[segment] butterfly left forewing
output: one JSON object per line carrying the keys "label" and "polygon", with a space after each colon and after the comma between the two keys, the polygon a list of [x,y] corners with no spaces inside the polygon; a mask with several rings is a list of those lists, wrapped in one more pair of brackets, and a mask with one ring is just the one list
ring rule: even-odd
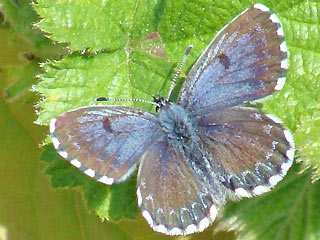
{"label": "butterfly left forewing", "polygon": [[189,110],[195,115],[200,115],[204,113],[211,112],[238,105],[246,101],[250,101],[259,99],[271,94],[274,90],[279,90],[283,87],[285,80],[284,76],[287,68],[287,51],[282,28],[279,20],[276,15],[271,13],[268,8],[261,4],[255,4],[254,6],[246,10],[220,31],[194,65],[189,73],[180,93],[178,102],[183,106]]}
{"label": "butterfly left forewing", "polygon": [[94,178],[101,182],[109,185],[118,182],[125,180],[134,170],[138,161],[141,156],[154,140],[161,136],[160,129],[155,121],[155,116],[145,111],[129,107],[113,106],[90,106],[74,110],[63,114],[51,120],[50,129],[50,135],[54,146],[60,155],[69,161],[74,166],[82,171],[89,176]]}
{"label": "butterfly left forewing", "polygon": [[271,115],[267,115],[258,110],[249,108],[237,107],[233,107],[214,114],[209,114],[200,118],[198,133],[202,142],[213,156],[213,160],[220,164],[219,173],[219,179],[225,186],[234,191],[239,197],[248,197],[265,193],[275,186],[284,176],[293,163],[294,153],[294,145],[293,138],[290,132],[284,128],[279,120],[275,117]]}

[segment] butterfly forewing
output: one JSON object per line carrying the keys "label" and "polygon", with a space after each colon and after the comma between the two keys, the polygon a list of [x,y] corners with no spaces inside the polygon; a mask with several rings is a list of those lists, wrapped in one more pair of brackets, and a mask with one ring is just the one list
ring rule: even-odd
{"label": "butterfly forewing", "polygon": [[91,177],[97,178],[95,179],[106,184],[110,184],[124,180],[131,174],[141,156],[154,140],[161,136],[154,115],[140,110],[127,107],[101,106],[90,106],[71,111],[59,116],[51,121],[50,129],[52,142],[60,155],[68,160],[75,166]]}
{"label": "butterfly forewing", "polygon": [[287,67],[287,61],[286,46],[283,35],[283,31],[279,21],[275,14],[271,14],[266,7],[260,4],[256,4],[239,15],[221,31],[217,35],[194,65],[189,74],[184,84],[180,93],[178,102],[196,115],[200,115],[205,113],[214,111],[241,104],[245,101],[250,101],[262,98],[270,94],[275,90],[280,90],[283,86],[285,79],[284,75]]}
{"label": "butterfly forewing", "polygon": [[289,131],[284,129],[277,118],[271,115],[266,115],[259,110],[239,107],[232,107],[220,112],[203,116],[199,122],[199,135],[202,142],[222,167],[219,176],[221,182],[227,187],[233,190],[241,197],[248,197],[252,195],[259,195],[266,192],[282,179],[292,164],[294,153],[294,145],[292,136]]}
{"label": "butterfly forewing", "polygon": [[151,226],[157,231],[172,235],[188,234],[204,230],[216,217],[218,208],[225,203],[225,193],[224,186],[220,187],[220,183],[210,174],[211,166],[206,167],[206,161],[203,161],[201,152],[196,144],[191,144],[185,148],[189,149],[193,148],[192,156],[188,156],[188,150],[183,150],[183,147],[169,143],[167,139],[163,138],[148,149],[142,159],[138,175],[138,188],[137,192],[138,198],[138,202],[142,210],[143,215]]}

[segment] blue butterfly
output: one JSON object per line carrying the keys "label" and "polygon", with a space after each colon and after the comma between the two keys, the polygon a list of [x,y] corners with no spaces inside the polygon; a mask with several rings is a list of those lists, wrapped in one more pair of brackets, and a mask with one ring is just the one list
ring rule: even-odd
{"label": "blue butterfly", "polygon": [[[174,80],[167,98],[158,97],[151,103],[157,105],[157,113],[153,114],[137,108],[122,106],[88,106],[65,113],[51,120],[50,127],[51,139],[59,154],[74,166],[99,182],[109,185],[124,181],[134,172],[138,165],[137,197],[142,214],[155,231],[171,235],[183,235],[201,231],[207,228],[227,201],[246,197],[257,196],[267,192],[283,178],[292,164],[294,156],[294,144],[292,135],[282,125],[279,119],[255,109],[241,106],[245,102],[258,100],[269,95],[276,90],[281,90],[285,82],[285,75],[287,67],[287,50],[282,27],[276,15],[271,13],[267,7],[261,4],[256,4],[240,14],[219,32],[193,66],[182,87],[176,103],[169,100],[174,86]],[[174,79],[175,80],[181,69],[181,65]],[[116,100],[101,98],[97,100]],[[183,63],[190,49],[188,48]]]}

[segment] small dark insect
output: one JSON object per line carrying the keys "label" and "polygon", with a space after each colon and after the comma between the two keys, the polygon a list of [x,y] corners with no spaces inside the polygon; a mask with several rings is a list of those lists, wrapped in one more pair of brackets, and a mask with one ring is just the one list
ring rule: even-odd
{"label": "small dark insect", "polygon": [[[136,108],[121,106],[88,106],[65,113],[51,120],[50,127],[51,139],[59,154],[87,175],[102,183],[110,185],[126,180],[135,170],[139,161],[137,194],[138,202],[144,217],[154,230],[170,235],[183,235],[201,231],[207,228],[227,201],[247,197],[257,196],[266,193],[282,179],[292,165],[294,156],[294,144],[292,135],[285,129],[277,118],[255,109],[239,106],[244,102],[257,100],[269,95],[276,90],[281,90],[285,82],[285,74],[287,67],[287,51],[282,27],[275,14],[271,14],[268,8],[261,4],[256,4],[243,12],[219,32],[193,66],[181,90],[176,103],[170,101],[170,96],[175,85],[175,81],[191,48],[189,47],[175,76],[167,98],[159,97],[152,102],[134,99],[122,99],[122,101],[131,100],[149,103],[156,105],[157,115]],[[121,101],[116,99],[102,97],[97,101]]]}

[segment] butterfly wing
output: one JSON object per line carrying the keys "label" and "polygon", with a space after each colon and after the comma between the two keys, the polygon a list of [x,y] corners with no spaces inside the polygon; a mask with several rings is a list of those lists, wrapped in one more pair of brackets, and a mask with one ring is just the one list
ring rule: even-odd
{"label": "butterfly wing", "polygon": [[268,8],[261,4],[256,4],[242,13],[224,28],[220,31],[194,65],[191,70],[181,90],[178,101],[180,105],[186,108],[195,115],[200,115],[204,113],[211,112],[229,107],[238,105],[246,101],[256,100],[271,94],[275,90],[279,90],[284,86],[287,63],[286,45],[283,35],[283,30],[278,19],[275,14],[271,14]]}
{"label": "butterfly wing", "polygon": [[139,206],[142,208],[142,214],[155,231],[161,232],[170,235],[183,235],[204,230],[216,217],[219,206],[225,204],[225,195],[227,190],[210,172],[214,173],[211,166],[206,166],[206,161],[203,160],[203,152],[196,143],[185,145],[175,145],[168,143],[165,136],[147,150],[142,158],[138,175],[138,188],[137,193]]}
{"label": "butterfly wing", "polygon": [[161,136],[153,114],[140,110],[128,107],[102,106],[89,106],[65,113],[51,120],[50,129],[52,142],[59,154],[89,176],[94,178],[101,182],[109,185],[124,180],[133,172],[138,161],[141,156],[154,140]]}
{"label": "butterfly wing", "polygon": [[275,117],[271,115],[267,115],[256,109],[237,107],[232,107],[220,112],[201,117],[199,124],[198,133],[202,142],[215,159],[220,165],[219,177],[221,182],[228,188],[234,190],[239,197],[248,197],[265,193],[279,182],[287,172],[292,164],[294,155],[294,145],[293,138],[289,131],[283,128],[280,121]]}

